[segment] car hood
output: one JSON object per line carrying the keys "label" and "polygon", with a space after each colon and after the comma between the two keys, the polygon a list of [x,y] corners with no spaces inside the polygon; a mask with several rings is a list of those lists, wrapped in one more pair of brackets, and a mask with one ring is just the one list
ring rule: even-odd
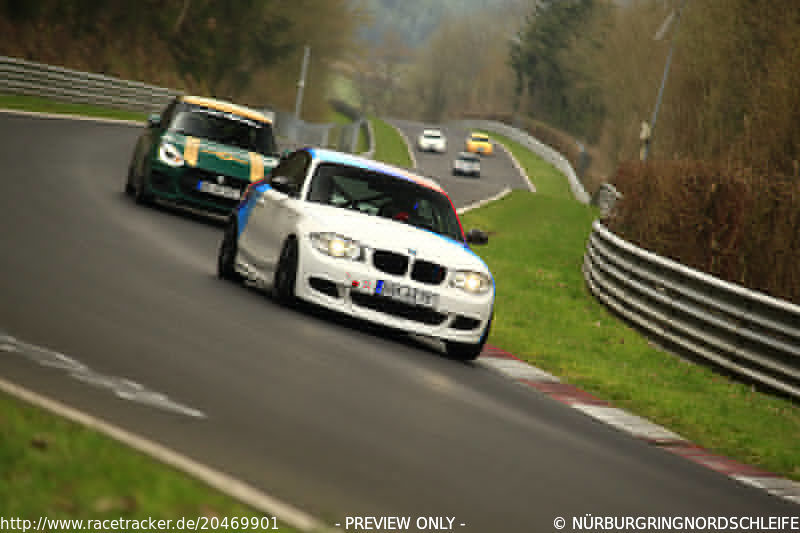
{"label": "car hood", "polygon": [[267,175],[278,163],[278,157],[264,156],[255,152],[247,151],[236,147],[199,138],[170,133],[164,139],[172,143],[181,150],[187,165],[205,170],[214,173],[222,174],[252,181],[260,180]]}
{"label": "car hood", "polygon": [[358,241],[362,244],[374,249],[387,250],[441,264],[451,269],[465,269],[489,273],[488,268],[483,261],[462,242],[458,242],[430,231],[385,218],[350,210],[312,203],[304,203],[304,211],[308,231],[323,231],[336,233]]}

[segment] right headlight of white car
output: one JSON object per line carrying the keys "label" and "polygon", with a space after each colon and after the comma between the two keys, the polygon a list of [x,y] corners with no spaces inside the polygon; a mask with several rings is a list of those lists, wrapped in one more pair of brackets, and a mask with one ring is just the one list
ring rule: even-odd
{"label": "right headlight of white car", "polygon": [[364,258],[364,253],[365,247],[357,241],[335,233],[329,232],[309,233],[309,238],[314,248],[323,253],[332,257],[348,259],[355,261],[362,261]]}
{"label": "right headlight of white car", "polygon": [[483,294],[489,291],[492,286],[492,281],[490,277],[483,273],[472,271],[456,271],[451,274],[450,287],[458,288],[466,292],[473,294]]}

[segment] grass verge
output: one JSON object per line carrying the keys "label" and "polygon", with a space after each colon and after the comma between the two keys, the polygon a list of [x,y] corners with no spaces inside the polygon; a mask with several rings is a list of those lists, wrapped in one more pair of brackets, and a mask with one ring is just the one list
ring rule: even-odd
{"label": "grass verge", "polygon": [[525,170],[529,178],[535,186],[538,194],[559,198],[573,198],[569,185],[564,176],[551,165],[520,144],[504,136],[494,133],[488,133],[493,140],[502,144],[510,151]]}
{"label": "grass verge", "polygon": [[391,125],[371,115],[368,119],[371,121],[375,138],[375,152],[372,159],[403,167],[409,168],[413,165],[405,142],[395,129]]}
{"label": "grass verge", "polygon": [[66,103],[37,97],[0,94],[0,108],[48,113],[86,116],[100,118],[140,121],[145,121],[148,115],[143,113],[111,109],[88,105]]}
{"label": "grass verge", "polygon": [[581,269],[586,243],[596,211],[573,200],[539,193],[516,192],[502,200],[462,216],[466,227],[479,227],[492,233],[490,244],[477,251],[490,267],[497,281],[497,303],[490,342],[514,353],[521,358],[601,398],[664,426],[712,451],[800,481],[800,407],[787,400],[768,395],[653,347],[644,337],[614,316],[593,298],[586,288]]}
{"label": "grass verge", "polygon": [[[248,517],[258,519],[266,516],[183,474],[165,466],[103,435],[20,402],[0,392],[0,499],[5,517],[21,517],[32,520],[45,516],[52,519],[131,520],[173,520],[173,524],[179,519]],[[278,530],[286,532],[297,531],[279,523]],[[270,519],[270,527],[276,523]]]}

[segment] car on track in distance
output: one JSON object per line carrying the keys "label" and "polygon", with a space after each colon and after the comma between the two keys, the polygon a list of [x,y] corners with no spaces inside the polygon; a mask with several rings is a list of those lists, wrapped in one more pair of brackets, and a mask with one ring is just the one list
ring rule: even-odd
{"label": "car on track in distance", "polygon": [[125,190],[141,205],[160,200],[220,215],[227,215],[239,202],[248,185],[265,177],[279,161],[271,120],[261,112],[221,100],[191,96],[178,96],[159,114],[150,115],[145,131],[137,141],[129,167]]}
{"label": "car on track in distance", "polygon": [[476,229],[464,234],[457,214],[446,192],[434,181],[406,170],[352,155],[315,148],[303,148],[284,157],[269,177],[252,184],[230,217],[218,252],[218,277],[243,282],[271,292],[277,301],[292,302],[297,299],[338,312],[398,330],[442,340],[449,356],[467,361],[479,355],[490,332],[495,294],[494,280],[486,264],[468,247],[488,241],[486,234]]}
{"label": "car on track in distance", "polygon": [[493,155],[493,145],[488,135],[481,132],[471,132],[467,138],[465,143],[467,152],[476,153],[483,155]]}
{"label": "car on track in distance", "polygon": [[481,169],[481,163],[479,155],[469,152],[460,152],[457,156],[453,163],[453,167],[452,171],[453,175],[469,175],[477,177],[480,177]]}
{"label": "car on track in distance", "polygon": [[440,129],[424,129],[417,138],[417,147],[419,151],[428,152],[445,153],[447,149],[447,143],[446,138]]}

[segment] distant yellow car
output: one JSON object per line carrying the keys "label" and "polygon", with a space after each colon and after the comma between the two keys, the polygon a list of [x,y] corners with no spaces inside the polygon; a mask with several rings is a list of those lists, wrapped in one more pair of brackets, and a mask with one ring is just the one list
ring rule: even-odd
{"label": "distant yellow car", "polygon": [[492,155],[493,151],[493,146],[488,134],[477,132],[473,132],[466,138],[466,149],[468,152],[477,153],[483,155]]}

